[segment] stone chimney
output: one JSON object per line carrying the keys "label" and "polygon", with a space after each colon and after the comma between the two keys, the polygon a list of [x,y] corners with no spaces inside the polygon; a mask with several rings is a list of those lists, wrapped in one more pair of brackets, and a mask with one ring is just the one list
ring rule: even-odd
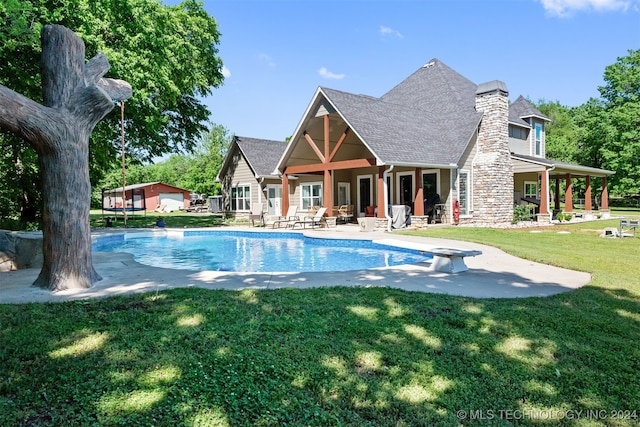
{"label": "stone chimney", "polygon": [[509,105],[507,88],[504,82],[495,80],[478,86],[476,93],[476,110],[484,114],[478,130],[477,145],[477,151],[473,161],[473,215],[475,223],[510,223],[513,218],[513,195],[514,189],[513,168],[510,154],[508,136],[508,111]]}

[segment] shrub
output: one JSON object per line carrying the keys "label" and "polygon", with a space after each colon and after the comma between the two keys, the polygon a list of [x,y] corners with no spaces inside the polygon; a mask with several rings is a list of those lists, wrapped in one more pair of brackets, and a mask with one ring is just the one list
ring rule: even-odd
{"label": "shrub", "polygon": [[515,224],[521,221],[528,221],[532,220],[533,216],[532,211],[530,206],[526,205],[514,205],[514,214],[513,218],[512,223]]}

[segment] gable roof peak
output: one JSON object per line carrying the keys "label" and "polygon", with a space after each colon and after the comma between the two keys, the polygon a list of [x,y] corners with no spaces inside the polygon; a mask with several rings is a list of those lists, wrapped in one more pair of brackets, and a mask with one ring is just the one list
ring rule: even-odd
{"label": "gable roof peak", "polygon": [[[253,138],[235,135],[233,139],[233,142],[243,154],[246,160],[256,177],[269,177],[275,169],[279,159],[287,145],[287,141],[281,141]],[[232,150],[230,149],[226,157],[221,171],[226,167],[228,162],[232,156]]]}
{"label": "gable roof peak", "polygon": [[535,117],[547,121],[551,121],[551,119],[539,111],[534,105],[521,95],[509,106],[510,120],[513,116],[513,119],[519,118],[522,119],[526,118]]}
{"label": "gable roof peak", "polygon": [[439,61],[435,58],[424,64],[422,68],[429,68],[435,65]]}
{"label": "gable roof peak", "polygon": [[478,86],[436,58],[433,58],[381,97],[380,99],[386,102],[418,108],[433,112],[444,111],[449,111],[473,109],[475,102],[475,91]]}

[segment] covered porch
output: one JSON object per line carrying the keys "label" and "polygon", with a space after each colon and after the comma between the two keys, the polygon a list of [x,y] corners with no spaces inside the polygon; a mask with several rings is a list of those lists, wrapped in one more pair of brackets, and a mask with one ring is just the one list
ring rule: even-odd
{"label": "covered porch", "polygon": [[[562,211],[561,204],[562,184],[564,180],[564,213],[574,213],[575,189],[576,179],[584,180],[584,203],[583,216],[587,219],[593,219],[596,209],[603,218],[609,217],[607,177],[615,172],[607,170],[576,165],[552,160],[520,155],[511,153],[514,167],[514,203],[531,203],[536,205],[538,221],[549,222],[558,212]],[[600,179],[601,185],[597,188],[593,188],[593,178]],[[600,200],[597,204],[593,200]]]}
{"label": "covered porch", "polygon": [[385,164],[336,111],[326,101],[314,106],[316,113],[303,122],[293,138],[290,149],[281,160],[282,194],[282,211],[286,212],[292,204],[305,212],[316,206],[325,207],[329,217],[339,206],[353,206],[353,218],[364,217],[375,217],[379,228],[387,219],[393,205],[409,206],[412,218],[418,222],[427,221],[432,217],[433,204],[438,204],[439,219],[449,218],[447,206],[450,201],[452,165]]}

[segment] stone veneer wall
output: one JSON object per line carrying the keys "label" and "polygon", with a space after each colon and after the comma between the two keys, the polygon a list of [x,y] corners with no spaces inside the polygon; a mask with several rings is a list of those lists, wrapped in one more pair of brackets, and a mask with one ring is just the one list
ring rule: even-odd
{"label": "stone veneer wall", "polygon": [[507,88],[503,82],[495,81],[480,85],[476,94],[476,110],[484,113],[478,133],[477,144],[477,152],[473,162],[473,222],[493,224],[511,222],[513,218],[513,193],[514,189],[513,170],[509,147],[508,134],[508,111],[509,105]]}

